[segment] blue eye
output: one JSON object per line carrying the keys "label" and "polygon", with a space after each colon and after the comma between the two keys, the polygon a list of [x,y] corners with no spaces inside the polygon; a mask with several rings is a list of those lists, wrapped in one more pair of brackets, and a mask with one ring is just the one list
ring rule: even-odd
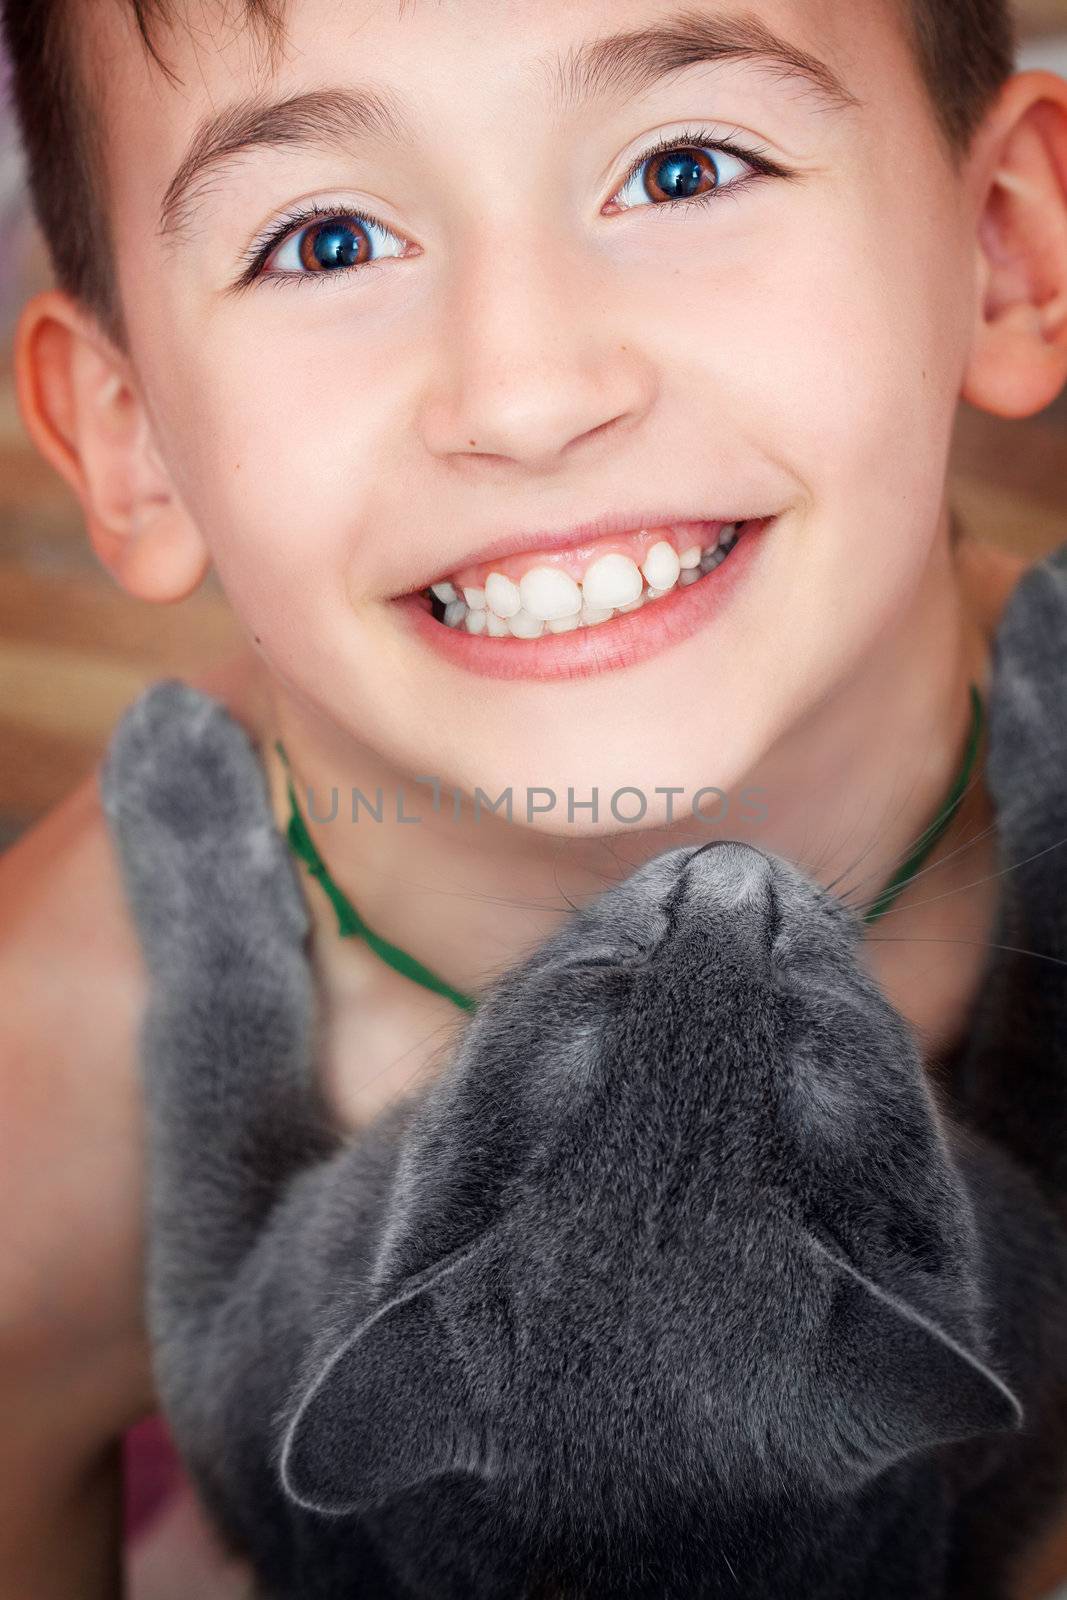
{"label": "blue eye", "polygon": [[278,246],[271,249],[260,270],[263,276],[299,276],[329,274],[372,263],[384,256],[400,256],[406,247],[391,231],[372,219],[357,213],[313,213],[310,223],[302,218],[303,226],[291,230]]}
{"label": "blue eye", "polygon": [[686,135],[677,144],[662,144],[636,161],[616,198],[622,209],[632,209],[648,202],[679,202],[710,198],[720,190],[737,187],[746,175],[763,168],[755,157],[745,157],[724,145],[689,146]]}
{"label": "blue eye", "polygon": [[[283,220],[257,239],[243,256],[244,267],[232,287],[245,289],[261,278],[279,282],[321,279],[405,255],[409,246],[390,229],[364,213],[314,205]],[[686,129],[680,135],[661,143],[634,162],[614,202],[621,211],[660,201],[694,205],[708,202],[724,192],[739,190],[764,177],[790,178],[796,175],[759,152],[711,138],[705,130]]]}

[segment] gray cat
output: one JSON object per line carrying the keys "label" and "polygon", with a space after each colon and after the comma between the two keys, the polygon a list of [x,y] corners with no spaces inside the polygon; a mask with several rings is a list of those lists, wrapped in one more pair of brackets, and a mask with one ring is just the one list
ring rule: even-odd
{"label": "gray cat", "polygon": [[[142,1039],[150,1157],[148,1306],[159,1393],[179,1448],[217,1525],[274,1600],[546,1600],[550,1597],[737,1600],[999,1600],[1014,1562],[1067,1492],[1067,1078],[1064,982],[1057,970],[1028,1046],[1023,1014],[955,1064],[936,1094],[910,1029],[859,965],[856,914],[784,860],[732,841],[670,850],[572,916],[553,938],[491,987],[433,1087],[398,1103],[357,1139],[333,1130],[315,1089],[316,1021],[305,902],[252,745],[219,703],[173,680],[148,689],[116,728],[102,774],[102,793],[152,980]],[[1032,571],[999,642],[989,781],[999,802],[1023,781],[1063,787],[1067,761],[1037,773],[1032,743],[1063,723],[1067,561]],[[1011,862],[1042,848],[1049,811],[1005,805],[1002,843]],[[1046,906],[1065,955],[1063,878],[1012,878]],[[1060,622],[1028,678],[1029,615],[1050,594]],[[1049,1059],[1058,1038],[1059,1062],[1031,1100],[1027,1071]],[[996,1142],[1005,1104],[1012,1137]]]}

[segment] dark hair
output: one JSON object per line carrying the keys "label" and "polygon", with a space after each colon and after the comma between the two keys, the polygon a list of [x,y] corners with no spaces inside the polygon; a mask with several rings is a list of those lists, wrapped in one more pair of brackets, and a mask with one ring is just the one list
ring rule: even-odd
{"label": "dark hair", "polygon": [[[116,288],[98,125],[89,79],[90,66],[72,45],[73,0],[2,0],[3,32],[13,76],[13,94],[27,158],[30,190],[59,285],[82,301],[121,344],[125,338]],[[889,0],[897,7],[951,161],[958,167],[998,90],[1014,70],[1017,43],[1011,0]],[[173,21],[174,0],[115,0],[126,5],[146,47],[164,73],[172,75],[156,44],[157,28]],[[283,38],[285,0],[242,0],[245,15],[275,54]]]}

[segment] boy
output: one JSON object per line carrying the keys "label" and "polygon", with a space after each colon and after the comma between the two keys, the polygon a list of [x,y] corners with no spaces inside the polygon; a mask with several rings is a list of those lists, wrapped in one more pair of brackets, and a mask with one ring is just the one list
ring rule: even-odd
{"label": "boy", "polygon": [[[969,684],[987,685],[991,631],[1020,567],[951,541],[945,466],[958,398],[1005,416],[1028,416],[1057,397],[1067,377],[1067,83],[1048,73],[1012,74],[1012,33],[1002,0],[763,0],[748,5],[662,0],[445,0],[133,4],[9,0],[5,17],[37,203],[62,286],[27,306],[16,342],[21,403],[33,439],[79,493],[94,550],[132,596],[159,603],[183,598],[214,562],[249,641],[231,673],[208,681],[257,739],[281,828],[289,819],[280,738],[320,855],[371,927],[468,993],[546,936],[572,903],[669,846],[722,832],[779,852],[869,902],[943,805],[969,731]],[[0,1255],[1,1593],[105,1596],[117,1585],[117,1434],[154,1406],[140,1305],[141,1140],[136,1055],[144,976],[92,783],[86,784],[0,863],[5,1016],[0,1056],[6,1233]],[[908,887],[868,949],[871,968],[937,1059],[965,1033],[996,903],[994,820],[979,782],[938,845],[935,874]],[[323,1014],[323,1077],[339,1117],[357,1124],[438,1064],[457,1012],[338,933],[329,900],[308,889]],[[351,790],[382,804],[382,822],[351,822]],[[518,796],[514,822],[472,800]]]}

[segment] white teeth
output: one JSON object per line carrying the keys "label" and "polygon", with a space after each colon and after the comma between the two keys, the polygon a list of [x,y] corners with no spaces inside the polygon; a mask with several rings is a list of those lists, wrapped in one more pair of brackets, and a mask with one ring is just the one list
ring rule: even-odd
{"label": "white teeth", "polygon": [[681,569],[680,559],[673,545],[667,541],[660,541],[650,549],[640,569],[651,589],[667,591],[676,583]]}
{"label": "white teeth", "polygon": [[523,609],[532,616],[546,622],[579,616],[583,598],[582,589],[568,574],[557,568],[537,567],[526,573],[519,582],[519,591]]}
{"label": "white teeth", "polygon": [[584,601],[595,608],[618,608],[637,599],[644,586],[640,570],[629,557],[612,552],[594,561],[586,571],[582,586]]}
{"label": "white teeth", "polygon": [[500,618],[507,620],[516,615],[521,608],[522,603],[518,586],[504,574],[494,572],[489,575],[485,587],[485,595],[488,608]]}
{"label": "white teeth", "polygon": [[544,626],[542,619],[532,616],[526,609],[521,609],[507,619],[507,626],[511,633],[516,637],[527,639],[537,638],[542,634]]}
{"label": "white teeth", "polygon": [[668,540],[661,540],[649,549],[640,568],[628,557],[612,552],[592,562],[580,584],[559,568],[545,566],[532,568],[517,584],[501,572],[490,573],[483,587],[463,587],[461,596],[454,583],[444,580],[430,586],[430,593],[444,604],[444,624],[477,635],[536,639],[546,631],[557,635],[602,623],[618,614],[638,611],[647,600],[659,600],[678,587],[687,587],[719,566],[737,543],[743,523],[724,525],[715,544],[704,547],[693,546],[679,554]]}

